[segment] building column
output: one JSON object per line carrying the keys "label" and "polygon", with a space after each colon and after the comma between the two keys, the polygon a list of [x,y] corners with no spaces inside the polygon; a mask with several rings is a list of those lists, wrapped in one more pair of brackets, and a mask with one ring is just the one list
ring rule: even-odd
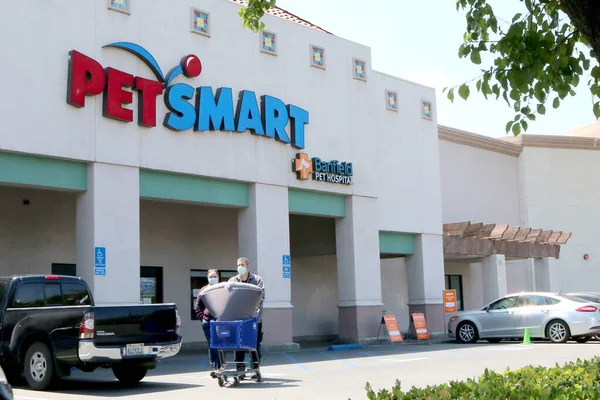
{"label": "building column", "polygon": [[406,259],[409,301],[409,313],[424,313],[429,333],[433,337],[445,335],[443,299],[443,291],[445,287],[445,275],[443,249],[443,235],[425,234],[415,236],[415,253]]}
{"label": "building column", "polygon": [[258,274],[263,279],[265,287],[265,296],[263,316],[263,342],[273,344],[288,344],[293,342],[291,291],[291,279],[293,279],[293,260],[291,260],[292,269],[291,278],[285,278],[283,274],[283,256],[290,256],[290,250],[288,195],[288,189],[284,187],[256,183],[250,186],[249,207],[239,211],[238,218],[238,232],[239,256],[247,257],[250,261],[251,272]]}
{"label": "building column", "polygon": [[372,338],[376,337],[381,319],[383,306],[382,297],[378,231],[377,226],[376,199],[357,196],[348,196],[345,203],[346,209],[345,217],[336,220],[336,243],[339,305],[339,335],[341,340],[352,340]]}
{"label": "building column", "polygon": [[[77,272],[91,287],[96,304],[140,304],[140,277],[139,172],[138,168],[99,163],[91,163],[88,167],[88,190],[77,197],[76,206],[76,230]],[[97,248],[105,248],[105,256],[97,257]],[[106,268],[96,268],[97,263],[100,267],[103,262]]]}
{"label": "building column", "polygon": [[505,256],[501,254],[495,254],[483,258],[481,262],[483,274],[483,296],[484,304],[487,304],[503,296],[507,295],[507,286],[506,265]]}
{"label": "building column", "polygon": [[542,258],[540,259],[534,259],[533,263],[535,282],[535,291],[557,292],[561,289],[558,283],[555,259],[549,258]]}

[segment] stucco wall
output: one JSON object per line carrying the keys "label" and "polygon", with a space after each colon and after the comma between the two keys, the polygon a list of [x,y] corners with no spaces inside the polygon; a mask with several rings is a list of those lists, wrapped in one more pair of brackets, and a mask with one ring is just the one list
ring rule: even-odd
{"label": "stucco wall", "polygon": [[307,339],[324,338],[338,335],[339,331],[337,276],[336,255],[293,258],[292,298],[293,312],[293,334],[295,339]]}
{"label": "stucco wall", "polygon": [[409,325],[409,309],[408,304],[409,300],[408,293],[408,282],[406,270],[405,258],[396,258],[392,259],[381,259],[381,279],[384,308],[387,314],[391,314],[395,315],[401,331],[404,332],[408,331]]}
{"label": "stucco wall", "polygon": [[[521,199],[523,214],[530,226],[539,228],[573,232],[568,243],[561,248],[560,260],[556,260],[557,276],[557,285],[551,290],[576,291],[597,291],[600,284],[600,271],[598,267],[600,260],[600,211],[598,207],[600,200],[600,183],[597,171],[600,164],[600,152],[591,150],[536,148],[526,147],[521,157],[522,167],[522,184],[525,189]],[[590,254],[590,260],[584,260],[583,254]]]}
{"label": "stucco wall", "polygon": [[520,225],[518,170],[518,158],[491,151],[440,140],[441,187],[443,218],[444,223],[467,221],[490,223]]}
{"label": "stucco wall", "polygon": [[[74,264],[76,260],[75,219],[76,205],[76,196],[72,193],[29,189],[14,187],[0,187],[0,254],[0,275],[15,274],[46,274],[51,272],[51,263],[58,263]],[[28,199],[31,203],[27,206],[22,203],[24,199]]]}

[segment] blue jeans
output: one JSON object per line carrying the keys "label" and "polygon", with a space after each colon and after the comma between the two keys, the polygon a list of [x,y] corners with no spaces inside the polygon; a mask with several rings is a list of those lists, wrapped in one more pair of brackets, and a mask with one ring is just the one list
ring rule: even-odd
{"label": "blue jeans", "polygon": [[212,369],[217,369],[221,368],[221,365],[218,350],[210,348],[210,326],[209,321],[202,320],[202,326],[209,348],[208,352],[209,354],[209,361]]}

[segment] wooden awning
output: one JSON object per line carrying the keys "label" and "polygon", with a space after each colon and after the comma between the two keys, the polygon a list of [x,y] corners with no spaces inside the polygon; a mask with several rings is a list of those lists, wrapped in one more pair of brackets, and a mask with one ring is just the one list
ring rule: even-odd
{"label": "wooden awning", "polygon": [[507,257],[518,258],[539,258],[548,257],[559,258],[560,246],[566,244],[571,236],[571,232],[527,228],[523,227],[479,222],[464,221],[460,222],[444,224],[443,228],[444,242],[444,253],[449,255],[470,257],[477,256],[481,257],[496,254],[503,254]]}

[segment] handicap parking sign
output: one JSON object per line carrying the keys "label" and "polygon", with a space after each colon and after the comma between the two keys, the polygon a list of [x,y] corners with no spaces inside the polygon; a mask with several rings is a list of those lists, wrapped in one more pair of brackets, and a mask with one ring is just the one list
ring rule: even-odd
{"label": "handicap parking sign", "polygon": [[283,265],[290,265],[290,256],[288,255],[283,255],[282,260]]}

